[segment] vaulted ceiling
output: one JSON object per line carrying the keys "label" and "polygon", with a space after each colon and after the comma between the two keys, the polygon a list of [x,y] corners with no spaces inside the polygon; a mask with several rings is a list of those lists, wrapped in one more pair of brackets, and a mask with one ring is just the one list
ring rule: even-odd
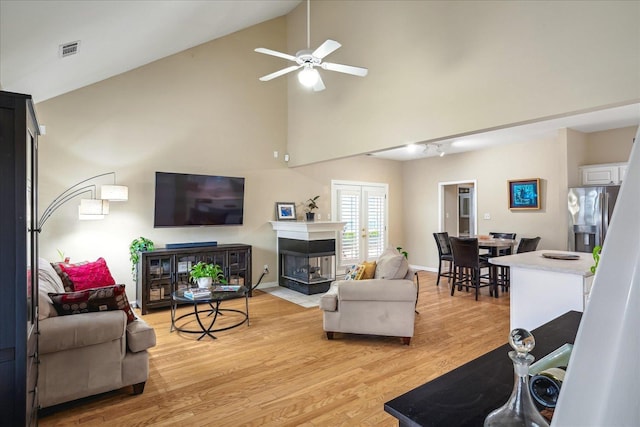
{"label": "vaulted ceiling", "polygon": [[[286,14],[299,4],[301,0],[218,0],[212,1],[192,0],[98,1],[22,0],[0,0],[0,87],[4,90],[30,94],[36,103],[103,80],[189,48]],[[60,46],[71,42],[80,42],[77,54],[65,57],[60,55]]]}
{"label": "vaulted ceiling", "polygon": [[[39,0],[0,0],[0,89],[31,94],[35,102],[43,101],[117,75],[192,47],[274,18],[287,14],[300,4],[302,0],[225,0],[205,1],[199,0],[89,1]],[[492,131],[483,134],[462,136],[437,142],[448,153],[467,151],[501,143],[517,142],[528,138],[548,136],[560,128],[567,127],[586,132],[638,125],[640,121],[640,103],[617,108]],[[407,160],[440,154],[432,143],[430,148],[420,144],[412,150],[403,147],[372,154],[378,157],[397,160]],[[62,44],[78,42],[78,54],[62,57],[60,52]]]}

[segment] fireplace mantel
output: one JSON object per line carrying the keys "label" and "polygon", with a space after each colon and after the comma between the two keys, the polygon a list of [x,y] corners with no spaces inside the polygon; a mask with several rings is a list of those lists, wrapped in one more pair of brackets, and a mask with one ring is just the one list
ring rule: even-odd
{"label": "fireplace mantel", "polygon": [[347,222],[321,221],[310,222],[300,221],[270,221],[273,228],[277,233],[277,238],[284,238],[310,241],[328,239],[336,239],[337,233],[343,230]]}

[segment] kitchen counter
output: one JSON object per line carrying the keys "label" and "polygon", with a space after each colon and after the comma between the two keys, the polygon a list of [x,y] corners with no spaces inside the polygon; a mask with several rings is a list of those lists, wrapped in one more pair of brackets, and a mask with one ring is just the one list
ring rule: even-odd
{"label": "kitchen counter", "polygon": [[[581,275],[586,277],[594,274],[589,270],[594,263],[593,256],[589,253],[573,252],[554,250],[541,250],[537,251],[491,258],[490,263],[498,265],[512,267],[518,267]],[[579,255],[580,260],[559,260],[546,258],[542,256],[543,253]]]}
{"label": "kitchen counter", "polygon": [[[550,250],[541,250],[532,252],[491,258],[490,262],[495,265],[506,266],[510,268],[510,329],[523,328],[530,330],[539,326],[570,310],[583,312],[587,304],[593,280],[593,273],[589,270],[594,263],[591,253],[586,253]],[[579,260],[562,260],[543,258],[542,253],[566,254],[579,255]]]}

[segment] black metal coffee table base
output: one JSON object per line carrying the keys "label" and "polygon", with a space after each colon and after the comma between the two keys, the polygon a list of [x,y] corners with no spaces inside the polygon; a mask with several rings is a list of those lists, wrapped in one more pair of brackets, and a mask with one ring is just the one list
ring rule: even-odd
{"label": "black metal coffee table base", "polygon": [[[245,290],[244,295],[236,293],[235,297],[245,297],[245,311],[237,309],[224,309],[220,308],[221,302],[234,296],[230,293],[225,294],[215,293],[211,299],[201,300],[190,300],[189,302],[193,304],[193,311],[176,317],[176,313],[178,301],[185,303],[184,295],[174,294],[171,307],[171,325],[170,332],[176,331],[191,334],[201,334],[196,340],[201,340],[205,335],[217,340],[217,337],[212,333],[228,330],[240,326],[245,323],[250,324],[248,306],[248,298]],[[224,316],[227,313],[235,313],[240,314],[240,320],[232,325],[217,329],[214,327],[219,316]],[[188,318],[194,316],[200,328],[199,330],[178,326],[176,323],[182,319]],[[205,305],[209,306],[200,310],[200,305]]]}

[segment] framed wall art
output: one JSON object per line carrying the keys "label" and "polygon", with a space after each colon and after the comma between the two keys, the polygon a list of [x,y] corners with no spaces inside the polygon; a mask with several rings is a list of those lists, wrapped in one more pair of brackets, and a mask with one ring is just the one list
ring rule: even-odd
{"label": "framed wall art", "polygon": [[296,212],[295,203],[291,202],[276,202],[276,220],[281,221],[296,221]]}
{"label": "framed wall art", "polygon": [[533,179],[513,180],[508,180],[509,204],[509,209],[514,210],[523,210],[527,209],[531,210],[540,209],[540,178],[531,178]]}

